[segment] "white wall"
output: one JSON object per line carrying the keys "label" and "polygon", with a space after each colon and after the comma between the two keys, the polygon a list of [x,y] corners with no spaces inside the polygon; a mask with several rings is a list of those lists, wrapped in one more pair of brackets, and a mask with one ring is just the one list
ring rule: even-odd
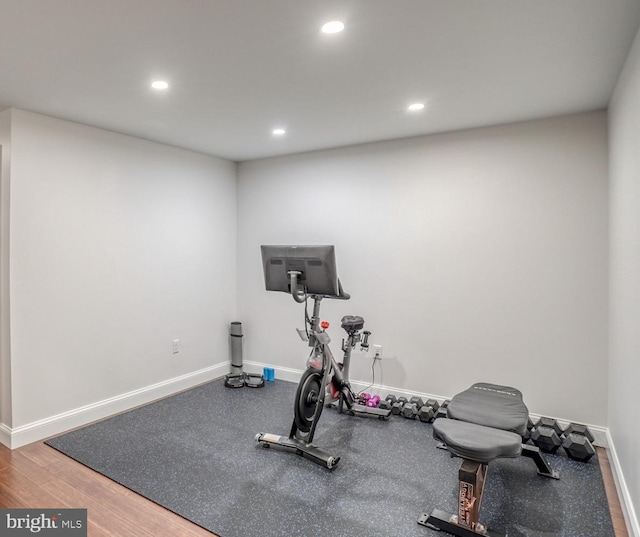
{"label": "white wall", "polygon": [[[10,216],[12,427],[19,428],[49,417],[184,375],[228,360],[228,323],[235,319],[236,165],[232,162],[18,110],[12,110],[11,207]],[[182,353],[172,355],[172,339],[181,339]]]}
{"label": "white wall", "polygon": [[[610,354],[609,427],[619,465],[625,477],[620,484],[629,504],[636,506],[640,505],[640,430],[638,416],[640,405],[640,391],[637,386],[640,375],[640,161],[638,147],[640,136],[640,36],[639,32],[628,57],[611,102],[609,111],[611,200],[610,207],[610,247],[611,253],[610,276]],[[632,506],[629,522],[635,534],[640,536],[640,526]]]}
{"label": "white wall", "polygon": [[[11,127],[11,110],[5,110],[0,115],[0,425],[11,426],[11,379],[10,346],[9,304],[9,223],[10,149]],[[7,431],[0,430],[0,442]]]}
{"label": "white wall", "polygon": [[[341,315],[362,315],[373,334],[372,342],[383,344],[385,356],[382,385],[448,397],[479,380],[512,385],[522,389],[531,412],[603,426],[607,424],[607,240],[608,230],[607,133],[605,112],[586,114],[241,163],[238,172],[238,318],[245,323],[245,355],[248,359],[303,370],[307,351],[293,329],[303,326],[303,308],[286,295],[264,291],[259,244],[336,244],[340,279],[352,298],[349,302],[323,301],[323,316],[331,321],[335,352],[339,351]],[[352,379],[370,381],[370,360],[353,358]]]}

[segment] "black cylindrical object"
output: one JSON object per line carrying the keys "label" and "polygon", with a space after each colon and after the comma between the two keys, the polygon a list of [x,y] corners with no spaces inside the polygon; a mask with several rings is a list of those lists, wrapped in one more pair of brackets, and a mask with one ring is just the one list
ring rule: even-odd
{"label": "black cylindrical object", "polygon": [[242,340],[243,336],[242,329],[242,322],[231,322],[230,327],[230,337],[231,359],[231,374],[241,374],[243,366],[242,347]]}

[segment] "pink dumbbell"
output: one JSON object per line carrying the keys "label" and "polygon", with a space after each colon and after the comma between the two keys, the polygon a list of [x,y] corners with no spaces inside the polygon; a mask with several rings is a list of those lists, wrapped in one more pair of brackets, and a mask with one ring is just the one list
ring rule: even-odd
{"label": "pink dumbbell", "polygon": [[367,401],[366,405],[369,407],[377,407],[381,400],[380,396],[378,395],[372,395]]}

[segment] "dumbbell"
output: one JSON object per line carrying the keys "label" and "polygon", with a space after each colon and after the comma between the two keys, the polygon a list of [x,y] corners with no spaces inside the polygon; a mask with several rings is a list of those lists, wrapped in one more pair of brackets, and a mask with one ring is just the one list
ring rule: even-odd
{"label": "dumbbell", "polygon": [[373,395],[367,400],[366,405],[368,407],[374,408],[378,406],[381,401],[381,399],[379,395]]}
{"label": "dumbbell", "polygon": [[433,408],[434,413],[438,411],[440,407],[440,405],[438,401],[434,399],[428,399],[425,403],[426,406],[429,406]]}
{"label": "dumbbell", "polygon": [[390,394],[385,397],[385,400],[380,402],[378,406],[380,408],[386,410],[390,410],[392,409],[392,405],[396,402],[396,396],[392,394]]}
{"label": "dumbbell", "polygon": [[365,406],[370,407],[377,407],[381,400],[380,395],[372,395],[366,392],[360,394],[358,398],[358,403]]}
{"label": "dumbbell", "polygon": [[562,428],[554,418],[541,417],[536,423],[534,428],[531,432],[531,440],[541,451],[552,454],[556,453],[562,444],[561,436],[563,431]]}
{"label": "dumbbell", "polygon": [[417,416],[420,421],[427,423],[433,421],[436,413],[433,407],[425,404],[419,410]]}
{"label": "dumbbell", "polygon": [[570,434],[575,434],[585,436],[592,444],[595,440],[594,437],[589,428],[585,425],[571,422],[564,430],[563,433],[566,437]]}
{"label": "dumbbell", "polygon": [[419,409],[417,415],[418,419],[423,422],[427,423],[433,421],[440,406],[439,402],[434,399],[428,399]]}
{"label": "dumbbell", "polygon": [[564,436],[562,446],[569,458],[582,462],[587,462],[592,458],[595,453],[595,449],[592,443],[594,439],[593,435],[586,425],[574,423],[570,423],[563,432]]}
{"label": "dumbbell", "polygon": [[408,402],[407,398],[403,396],[396,398],[395,402],[393,402],[391,408],[392,414],[396,415],[400,415],[402,411],[404,404]]}
{"label": "dumbbell", "polygon": [[447,418],[447,408],[450,401],[451,400],[445,400],[440,406],[436,412],[436,414],[433,419],[443,418]]}
{"label": "dumbbell", "polygon": [[404,404],[401,411],[402,416],[408,419],[414,419],[418,416],[419,410],[425,405],[424,401],[421,397],[417,396],[412,396],[407,403]]}
{"label": "dumbbell", "polygon": [[531,439],[536,446],[543,452],[553,454],[557,452],[562,443],[562,441],[553,428],[541,426],[534,429],[531,433]]}
{"label": "dumbbell", "polygon": [[418,414],[419,408],[417,403],[406,402],[401,410],[401,414],[404,418],[411,419],[415,419]]}
{"label": "dumbbell", "polygon": [[544,417],[540,417],[537,421],[534,426],[535,428],[544,427],[548,427],[553,429],[559,437],[563,434],[563,428],[559,424],[555,418]]}

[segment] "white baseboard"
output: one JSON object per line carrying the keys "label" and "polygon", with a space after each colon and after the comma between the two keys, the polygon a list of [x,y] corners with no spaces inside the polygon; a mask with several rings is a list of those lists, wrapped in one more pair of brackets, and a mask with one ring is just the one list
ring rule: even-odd
{"label": "white baseboard", "polygon": [[607,452],[620,502],[628,532],[631,537],[640,537],[640,526],[634,506],[621,468],[619,459],[616,452],[614,443],[608,430],[607,429],[608,445]]}
{"label": "white baseboard", "polygon": [[262,374],[265,367],[273,368],[275,372],[275,379],[298,383],[304,370],[302,370],[284,367],[252,361],[244,361],[243,366],[243,370],[248,373]]}
{"label": "white baseboard", "polygon": [[0,424],[0,442],[11,449],[15,449],[30,443],[44,439],[136,407],[173,394],[178,392],[221,377],[229,372],[230,361],[222,363],[161,382],[136,390],[62,413],[15,428],[10,428],[4,424]]}
{"label": "white baseboard", "polygon": [[[371,384],[363,381],[351,380],[350,383],[354,391],[358,393],[365,390],[378,395],[383,399],[390,394],[409,397],[416,396],[426,399],[436,399],[441,403],[445,398],[441,396],[423,393],[418,393],[378,384]],[[244,361],[244,370],[253,373],[263,373],[263,367],[272,367],[275,371],[275,378],[278,379],[298,383],[304,370],[298,369],[275,366],[259,362],[249,361]]]}
{"label": "white baseboard", "polygon": [[8,447],[11,447],[11,429],[4,424],[5,423],[0,423],[0,444],[2,444]]}

